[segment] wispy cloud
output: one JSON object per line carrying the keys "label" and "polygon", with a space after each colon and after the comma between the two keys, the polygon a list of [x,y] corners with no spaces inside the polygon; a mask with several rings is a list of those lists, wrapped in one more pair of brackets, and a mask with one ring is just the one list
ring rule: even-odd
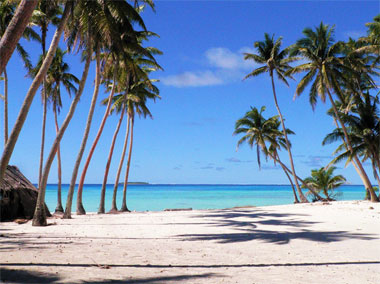
{"label": "wispy cloud", "polygon": [[351,38],[355,39],[359,39],[357,38],[362,37],[366,35],[366,32],[365,31],[353,30],[349,30],[351,31],[347,31],[343,34],[348,38],[351,37]]}
{"label": "wispy cloud", "polygon": [[305,160],[301,161],[303,163],[311,167],[321,167],[326,166],[326,164],[332,160],[332,156],[318,155],[309,155]]}
{"label": "wispy cloud", "polygon": [[226,169],[223,167],[216,167],[215,169],[218,171],[222,171]]}
{"label": "wispy cloud", "polygon": [[238,80],[241,80],[247,71],[253,69],[255,65],[252,61],[248,61],[244,60],[243,55],[244,52],[253,52],[252,48],[244,47],[235,52],[234,52],[227,48],[223,47],[215,47],[207,50],[204,54],[202,61],[209,67],[205,70],[191,71],[187,71],[179,74],[164,76],[160,78],[161,81],[164,85],[182,88],[183,87],[198,87],[211,86],[225,84]]}
{"label": "wispy cloud", "polygon": [[281,170],[281,167],[277,165],[276,166],[274,165],[268,166],[270,165],[262,165],[261,168],[263,170]]}
{"label": "wispy cloud", "polygon": [[235,163],[250,163],[254,161],[252,160],[241,160],[237,158],[233,157],[229,158],[224,159],[228,162]]}

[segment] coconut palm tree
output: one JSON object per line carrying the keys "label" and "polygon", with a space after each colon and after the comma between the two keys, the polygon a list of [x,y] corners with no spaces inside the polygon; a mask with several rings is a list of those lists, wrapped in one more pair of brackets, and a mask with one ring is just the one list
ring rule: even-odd
{"label": "coconut palm tree", "polygon": [[[0,39],[4,36],[6,30],[9,25],[14,14],[15,6],[13,2],[9,1],[2,1],[0,4]],[[6,67],[4,67],[3,75],[4,85],[4,94],[3,98],[4,102],[4,146],[7,142],[8,138],[8,77]],[[27,70],[30,71],[32,67],[30,60],[29,55],[21,45],[20,43],[16,43],[16,49],[22,59]],[[27,26],[24,31],[22,37],[28,40],[33,39],[39,41],[41,40],[38,35],[31,27]]]}
{"label": "coconut palm tree", "polygon": [[[129,92],[134,97],[128,100],[126,104],[127,111],[130,124],[130,137],[128,155],[127,163],[124,181],[123,188],[123,192],[122,205],[120,211],[125,212],[129,211],[127,207],[126,198],[130,167],[132,154],[135,114],[137,114],[141,117],[142,115],[145,119],[148,115],[152,119],[152,115],[148,108],[146,104],[147,99],[154,99],[160,98],[159,93],[159,89],[152,83],[158,81],[153,79],[145,79],[145,75],[143,78],[131,85]],[[145,73],[148,74],[154,69],[145,69]],[[117,186],[116,182],[114,186]]]}
{"label": "coconut palm tree", "polygon": [[[342,128],[349,151],[353,154],[353,148],[346,128],[339,113],[332,96],[332,90],[338,96],[339,100],[343,101],[343,95],[339,84],[347,78],[341,74],[344,72],[351,74],[355,74],[355,70],[345,64],[341,56],[344,45],[342,42],[335,42],[333,37],[334,31],[334,27],[330,27],[322,23],[313,30],[309,28],[304,29],[303,33],[305,37],[297,41],[292,50],[292,55],[301,55],[307,62],[295,67],[290,70],[289,74],[293,74],[301,72],[308,72],[301,80],[297,86],[295,96],[299,96],[305,89],[307,85],[311,84],[309,95],[310,102],[313,108],[316,104],[318,95],[324,103],[327,96],[334,110],[335,116]],[[361,176],[365,182],[365,186],[369,189],[371,196],[371,201],[377,202],[378,198],[374,192],[368,177],[363,167],[361,162],[355,154],[353,158],[360,172]]]}
{"label": "coconut palm tree", "polygon": [[[70,95],[77,92],[77,89],[75,85],[79,84],[79,81],[77,77],[69,72],[69,65],[64,62],[64,55],[68,52],[64,52],[62,49],[58,48],[56,52],[55,56],[47,74],[46,81],[45,89],[46,93],[47,103],[51,103],[53,108],[56,132],[58,135],[59,129],[57,114],[60,112],[62,106],[61,93],[61,85],[65,88],[68,94]],[[58,181],[57,200],[57,204],[55,212],[63,212],[61,197],[61,190],[62,178],[61,163],[60,146],[58,142],[57,151]],[[42,64],[45,56],[41,55],[35,71],[36,74],[39,68]]]}
{"label": "coconut palm tree", "polygon": [[257,63],[264,64],[247,75],[246,75],[244,79],[254,77],[264,73],[268,73],[271,79],[273,93],[275,105],[280,118],[284,136],[287,146],[286,148],[288,152],[293,177],[301,202],[305,203],[309,201],[307,199],[303,194],[298,182],[294,165],[293,158],[290,147],[290,143],[287,136],[285,124],[280,108],[278,104],[274,81],[274,74],[276,74],[279,79],[288,86],[288,83],[286,77],[285,72],[290,69],[289,63],[297,59],[293,57],[289,57],[289,50],[287,49],[281,50],[282,38],[274,39],[274,34],[271,38],[266,32],[264,41],[258,41],[253,44],[257,51],[257,54],[245,53],[244,60],[252,60]]}
{"label": "coconut palm tree", "polygon": [[[238,120],[235,125],[234,135],[241,134],[245,135],[238,141],[237,148],[246,141],[252,149],[255,145],[256,148],[257,161],[260,169],[261,167],[261,162],[260,153],[262,152],[267,160],[268,157],[276,157],[279,161],[278,151],[281,147],[286,148],[287,146],[282,131],[279,130],[280,125],[280,121],[278,120],[278,116],[270,117],[269,119],[265,119],[262,114],[265,110],[267,108],[263,106],[260,110],[251,107],[251,110],[246,113],[244,117]],[[285,168],[281,165],[285,173],[289,180],[292,187],[295,203],[299,203],[294,187],[293,183]],[[295,134],[291,130],[287,129],[287,134]],[[276,160],[274,159],[274,163],[276,164]]]}
{"label": "coconut palm tree", "polygon": [[[17,45],[25,30],[28,25],[34,10],[38,3],[38,0],[22,0],[18,6],[16,11],[0,40],[0,74],[2,74]],[[3,177],[0,171],[0,181]]]}
{"label": "coconut palm tree", "polygon": [[[34,97],[46,74],[49,68],[58,45],[64,27],[72,9],[73,2],[67,1],[62,15],[61,20],[51,42],[49,50],[41,67],[38,73],[34,79],[29,89],[25,98],[17,119],[7,143],[5,146],[0,162],[0,182],[4,178],[5,171],[10,159],[22,128],[25,121]],[[40,206],[44,212],[43,203]],[[4,71],[2,67],[0,72]],[[39,201],[43,202],[43,200]]]}
{"label": "coconut palm tree", "polygon": [[[46,38],[49,25],[51,23],[56,26],[59,22],[59,17],[62,13],[61,8],[56,1],[40,1],[37,10],[34,14],[32,18],[33,23],[41,29],[41,34],[42,60],[46,55]],[[46,80],[44,78],[41,91],[41,95],[43,107],[42,123],[41,136],[40,159],[39,168],[39,181],[40,181],[42,173],[44,153],[45,139],[46,118],[47,110]]]}
{"label": "coconut palm tree", "polygon": [[305,179],[306,184],[313,187],[319,193],[321,190],[326,197],[328,201],[332,201],[334,196],[334,190],[342,185],[346,182],[346,178],[342,175],[334,175],[334,171],[336,170],[336,167],[329,167],[326,169],[325,167],[321,167],[318,171],[317,169],[311,171],[311,176]]}

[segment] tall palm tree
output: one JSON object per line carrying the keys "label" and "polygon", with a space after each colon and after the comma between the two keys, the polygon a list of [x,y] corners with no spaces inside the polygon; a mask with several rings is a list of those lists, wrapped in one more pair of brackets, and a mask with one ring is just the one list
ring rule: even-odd
{"label": "tall palm tree", "polygon": [[[63,29],[70,14],[73,2],[67,1],[62,15],[60,23],[53,37],[49,50],[41,67],[37,75],[34,79],[28,91],[18,116],[15,124],[12,130],[11,134],[5,147],[0,161],[0,182],[3,180],[6,168],[8,164],[12,154],[22,128],[25,121],[34,97],[46,74],[51,63],[59,42]],[[44,208],[42,203],[40,208]],[[2,68],[0,72],[4,71]],[[43,200],[39,201],[43,203]]]}
{"label": "tall palm tree", "polygon": [[[345,77],[341,74],[344,72],[351,74],[355,74],[355,70],[345,64],[340,56],[344,46],[342,42],[335,42],[333,37],[334,31],[334,27],[330,27],[322,23],[313,30],[309,28],[304,29],[303,33],[305,37],[297,41],[293,48],[292,55],[300,55],[309,62],[294,67],[289,73],[292,74],[302,72],[308,72],[301,80],[297,86],[295,96],[299,96],[305,89],[307,85],[311,84],[309,95],[309,99],[313,109],[319,96],[324,103],[327,96],[334,110],[335,116],[342,128],[349,151],[353,154],[352,144],[349,138],[347,130],[338,111],[331,93],[332,90],[342,102],[342,92],[340,86],[340,81],[345,81]],[[370,191],[372,201],[377,203],[378,199],[373,189],[369,179],[363,167],[361,162],[355,154],[353,158],[365,183],[366,188]]]}
{"label": "tall palm tree", "polygon": [[298,182],[294,165],[292,153],[290,147],[290,143],[287,136],[284,120],[280,108],[278,104],[274,81],[274,72],[277,76],[284,84],[288,85],[285,72],[290,69],[289,63],[297,59],[293,57],[289,57],[289,50],[287,49],[281,50],[282,38],[281,37],[274,41],[274,36],[270,37],[266,32],[264,41],[258,41],[253,44],[257,51],[257,54],[245,53],[244,60],[252,60],[257,63],[262,64],[266,64],[250,72],[244,79],[250,78],[265,73],[269,73],[271,80],[275,105],[279,115],[281,122],[283,133],[286,143],[293,177],[301,202],[305,203],[309,201],[307,199],[303,194]]}
{"label": "tall palm tree", "polygon": [[[57,114],[60,112],[62,106],[61,93],[61,85],[65,88],[68,94],[70,95],[77,92],[77,89],[75,85],[79,84],[79,81],[77,77],[69,72],[69,65],[64,62],[64,55],[68,52],[64,52],[62,49],[58,48],[56,52],[55,56],[47,74],[46,81],[45,89],[46,93],[47,103],[51,102],[53,109],[56,132],[58,135],[59,129]],[[61,164],[60,146],[58,142],[57,151],[58,184],[57,197],[57,204],[55,212],[63,212],[61,193],[62,175]],[[36,73],[42,64],[44,57],[42,54],[36,68]]]}
{"label": "tall palm tree", "polygon": [[[4,36],[6,30],[9,25],[14,14],[15,6],[13,2],[9,1],[2,1],[0,4],[0,39]],[[6,67],[4,67],[3,75],[4,83],[4,94],[3,98],[4,102],[4,146],[7,142],[8,138],[8,77]],[[30,71],[32,67],[30,60],[29,55],[21,45],[20,43],[17,43],[16,48],[17,51],[21,57],[27,70]],[[40,41],[40,37],[38,35],[31,27],[27,26],[23,32],[22,37],[28,40],[32,39]]]}
{"label": "tall palm tree", "polygon": [[[13,17],[6,30],[2,36],[0,42],[0,74],[2,74],[17,45],[25,30],[33,13],[34,10],[38,3],[38,0],[22,0],[18,6],[16,11]],[[0,180],[3,178],[0,171]]]}
{"label": "tall palm tree", "polygon": [[[280,125],[280,121],[278,120],[278,116],[270,117],[269,119],[265,119],[262,113],[267,109],[263,106],[260,110],[251,107],[251,110],[246,113],[244,117],[238,120],[235,125],[234,135],[240,134],[244,134],[244,136],[238,140],[237,148],[246,141],[252,149],[256,145],[256,149],[257,161],[260,169],[261,163],[260,153],[262,152],[266,158],[269,157],[276,157],[279,161],[278,151],[281,147],[286,148],[287,146],[282,131],[279,130]],[[283,165],[281,166],[289,180],[292,187],[295,203],[299,202],[291,179]],[[291,130],[287,129],[287,134],[295,134]],[[272,160],[276,163],[275,159]]]}
{"label": "tall palm tree", "polygon": [[[44,59],[46,55],[46,38],[49,25],[51,23],[56,26],[59,22],[59,17],[62,13],[61,7],[57,3],[56,1],[40,1],[37,10],[34,14],[32,18],[32,22],[40,28],[41,32],[42,59]],[[41,137],[40,158],[39,167],[39,181],[40,181],[42,173],[44,153],[45,139],[46,118],[47,110],[46,78],[44,78],[41,91],[43,108],[42,122]]]}
{"label": "tall palm tree", "polygon": [[313,187],[318,192],[322,191],[323,193],[329,201],[333,200],[334,194],[333,190],[343,185],[347,181],[343,175],[334,175],[334,171],[336,170],[336,167],[329,167],[326,169],[325,167],[321,167],[318,171],[317,169],[311,171],[311,176],[305,179],[306,184]]}

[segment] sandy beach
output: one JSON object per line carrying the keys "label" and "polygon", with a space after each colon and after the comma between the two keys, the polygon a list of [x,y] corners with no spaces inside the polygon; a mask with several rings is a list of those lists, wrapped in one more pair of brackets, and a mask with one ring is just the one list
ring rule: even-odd
{"label": "sandy beach", "polygon": [[210,210],[163,212],[136,212],[113,215],[90,214],[83,216],[75,216],[70,220],[51,218],[47,227],[32,227],[31,222],[19,225],[13,222],[1,223],[1,280],[6,283],[256,283],[380,283],[380,204],[361,201],[341,201],[328,204],[307,204]]}

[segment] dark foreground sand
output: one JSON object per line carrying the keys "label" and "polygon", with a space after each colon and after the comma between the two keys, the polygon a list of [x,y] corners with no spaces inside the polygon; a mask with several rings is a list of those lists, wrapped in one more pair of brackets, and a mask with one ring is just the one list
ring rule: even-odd
{"label": "dark foreground sand", "polygon": [[369,283],[373,284],[380,283],[380,204],[352,202],[336,202],[329,205],[311,204],[195,211],[129,213],[114,215],[98,215],[74,216],[73,220],[49,219],[50,227],[32,227],[30,222],[20,225],[13,223],[1,223],[0,258],[1,280],[6,283],[242,283],[266,284],[271,283],[350,283],[354,284]]}

